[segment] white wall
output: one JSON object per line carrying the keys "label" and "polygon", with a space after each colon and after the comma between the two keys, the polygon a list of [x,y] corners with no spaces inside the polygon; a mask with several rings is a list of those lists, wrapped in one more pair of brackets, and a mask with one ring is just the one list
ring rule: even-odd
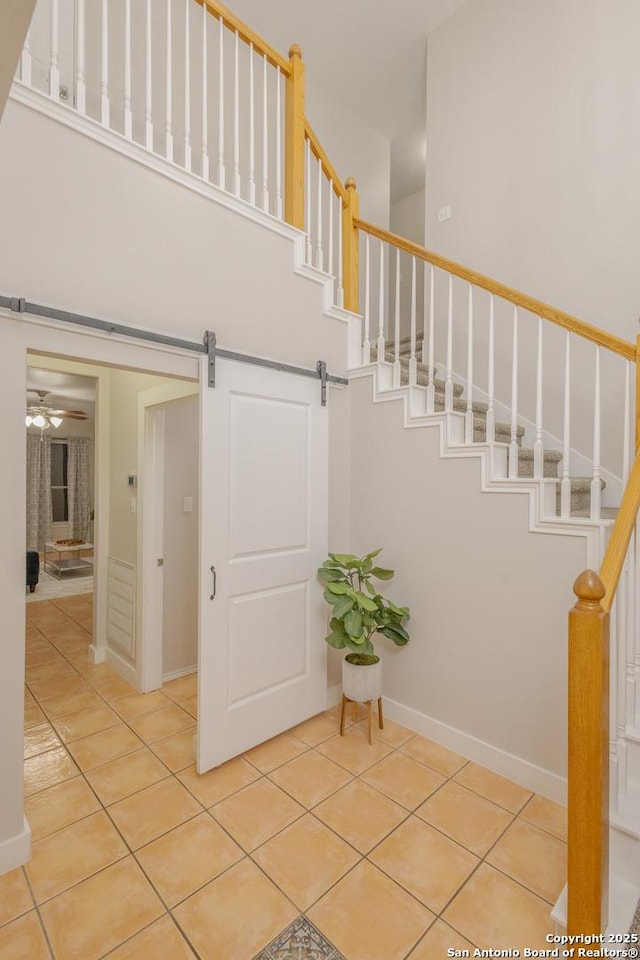
{"label": "white wall", "polygon": [[[632,0],[605,5],[595,0],[565,0],[560,7],[554,0],[473,0],[431,34],[428,41],[428,79],[427,238],[433,248],[528,291],[624,337],[635,336],[639,307],[635,278],[640,242],[637,226],[640,213],[640,184],[636,175],[640,130],[633,120],[640,106],[635,38],[640,30],[640,7]],[[451,203],[453,219],[437,224],[438,207]]]}
{"label": "white wall", "polygon": [[137,559],[137,512],[131,512],[131,498],[137,501],[138,491],[128,486],[128,476],[132,474],[137,476],[141,470],[138,461],[139,437],[137,410],[138,394],[168,381],[150,375],[115,369],[110,371],[111,390],[110,419],[111,431],[109,445],[110,497],[109,510],[109,554],[118,560],[136,565]]}
{"label": "white wall", "polygon": [[34,8],[37,0],[5,0],[0,11],[0,119],[4,108],[15,73]]}
{"label": "white wall", "polygon": [[425,190],[422,189],[393,204],[390,211],[390,231],[414,242],[424,245],[425,239]]}
{"label": "white wall", "polygon": [[529,495],[481,493],[480,460],[439,458],[439,428],[403,429],[400,403],[372,404],[370,379],[354,381],[350,387],[352,419],[352,548],[358,555],[382,547],[381,565],[397,570],[388,592],[394,601],[411,606],[410,644],[399,649],[383,638],[376,642],[385,659],[385,696],[416,712],[412,721],[428,718],[439,726],[437,739],[459,730],[467,739],[457,748],[470,757],[479,749],[478,741],[488,745],[491,763],[509,762],[508,754],[523,762],[502,769],[524,783],[536,766],[545,772],[536,787],[550,792],[559,787],[556,778],[566,776],[566,667],[567,613],[575,601],[571,585],[586,563],[584,539],[528,533]]}
{"label": "white wall", "polygon": [[337,100],[316,77],[310,77],[307,82],[306,95],[306,112],[313,129],[343,182],[349,177],[355,178],[360,197],[361,217],[385,229],[389,227],[390,209],[390,141],[380,133],[372,128],[343,101]]}
{"label": "white wall", "polygon": [[[198,567],[198,460],[199,442],[197,397],[168,404],[164,411],[164,441],[165,461],[164,468],[163,627],[163,676],[175,674],[197,665]],[[184,512],[184,497],[192,498],[192,512]]]}
{"label": "white wall", "polygon": [[[429,35],[427,90],[427,246],[627,339],[635,340],[640,304],[636,278],[640,247],[640,182],[637,176],[640,129],[635,121],[640,107],[636,38],[640,30],[640,7],[632,0],[606,4],[591,0],[473,0]],[[556,435],[561,435],[562,390],[553,386],[561,381],[562,342],[551,336],[546,356],[551,365],[544,410]],[[611,398],[612,384],[624,376],[620,362],[603,392],[607,427],[604,440],[606,466],[620,474],[620,455],[613,450],[612,424],[621,420],[620,397]],[[589,408],[594,366],[593,353],[584,352],[575,366],[576,407]],[[591,430],[574,421],[576,446],[584,452],[591,450]],[[510,350],[510,320],[506,317],[497,341]],[[452,219],[438,224],[438,208],[451,204]],[[523,384],[531,399],[534,395],[533,377],[525,371]],[[523,356],[536,356],[527,344]]]}

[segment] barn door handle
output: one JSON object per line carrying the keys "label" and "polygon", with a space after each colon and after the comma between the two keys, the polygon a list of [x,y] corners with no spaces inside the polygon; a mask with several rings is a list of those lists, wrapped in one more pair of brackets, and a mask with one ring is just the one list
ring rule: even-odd
{"label": "barn door handle", "polygon": [[209,600],[214,600],[216,596],[217,588],[217,575],[216,571],[215,566],[209,567],[213,577],[213,591],[210,596]]}

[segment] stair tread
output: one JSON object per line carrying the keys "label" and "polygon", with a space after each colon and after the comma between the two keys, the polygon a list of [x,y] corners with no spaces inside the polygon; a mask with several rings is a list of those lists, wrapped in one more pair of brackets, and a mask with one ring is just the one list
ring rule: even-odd
{"label": "stair tread", "polygon": [[[605,507],[601,507],[600,516],[600,520],[615,520],[619,511],[618,508]],[[572,518],[576,518],[591,519],[591,514],[590,510],[584,509],[577,510],[573,509],[570,514]]]}
{"label": "stair tread", "polygon": [[[543,452],[544,454],[544,458],[548,460],[558,462],[562,460],[563,456],[562,452],[552,448],[548,449],[545,448]],[[533,448],[521,447],[519,454],[520,458],[524,460],[530,459],[533,460],[535,452]]]}
{"label": "stair tread", "polygon": [[[589,477],[571,476],[570,479],[572,492],[590,492],[593,477]],[[600,478],[600,489],[603,490],[606,488],[606,483],[604,479]],[[553,478],[556,483],[560,485],[562,481],[562,478]],[[558,489],[558,494],[561,492]]]}

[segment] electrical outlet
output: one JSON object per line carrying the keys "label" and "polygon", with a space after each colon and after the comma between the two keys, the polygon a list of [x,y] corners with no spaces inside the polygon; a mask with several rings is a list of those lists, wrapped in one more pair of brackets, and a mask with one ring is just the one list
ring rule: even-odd
{"label": "electrical outlet", "polygon": [[131,496],[130,501],[130,513],[132,514],[136,514],[136,498]]}
{"label": "electrical outlet", "polygon": [[193,497],[183,497],[183,512],[188,513],[193,511]]}
{"label": "electrical outlet", "polygon": [[447,205],[440,208],[438,214],[438,221],[443,222],[451,218],[452,212],[451,205]]}

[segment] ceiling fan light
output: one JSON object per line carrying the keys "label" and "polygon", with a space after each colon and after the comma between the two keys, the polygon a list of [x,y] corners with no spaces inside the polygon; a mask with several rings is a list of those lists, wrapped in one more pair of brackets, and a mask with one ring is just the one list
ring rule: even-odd
{"label": "ceiling fan light", "polygon": [[53,426],[53,427],[57,428],[63,423],[63,419],[59,417],[55,416],[51,416],[50,421]]}
{"label": "ceiling fan light", "polygon": [[38,414],[38,415],[34,417],[32,421],[33,425],[41,429],[43,429],[48,425],[43,415]]}
{"label": "ceiling fan light", "polygon": [[25,419],[26,427],[28,427],[32,425],[33,421],[33,417],[29,415],[27,415]]}

